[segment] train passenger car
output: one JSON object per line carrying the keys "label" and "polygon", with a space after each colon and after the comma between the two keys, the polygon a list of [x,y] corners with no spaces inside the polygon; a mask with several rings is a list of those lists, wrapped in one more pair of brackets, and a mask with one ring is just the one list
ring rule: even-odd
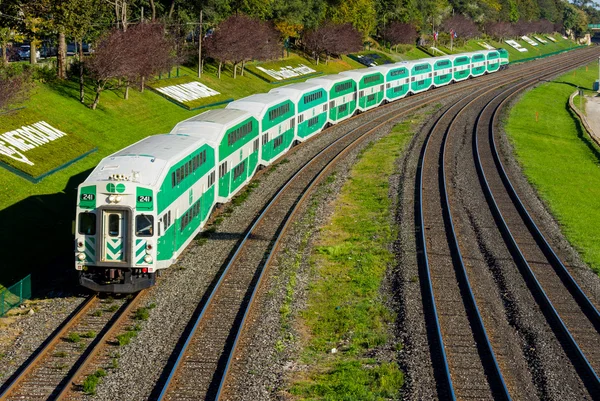
{"label": "train passenger car", "polygon": [[428,90],[431,86],[433,81],[433,68],[430,61],[427,59],[423,60],[425,61],[419,60],[408,62],[410,68],[411,92],[415,94]]}
{"label": "train passenger car", "polygon": [[216,151],[215,161],[218,168],[218,174],[216,202],[225,203],[241,189],[253,176],[259,164],[259,125],[257,119],[248,112],[231,109],[220,109],[208,111],[178,123],[171,132],[172,135],[188,135],[202,140],[211,145]]}
{"label": "train passenger car", "polygon": [[498,51],[500,58],[500,68],[506,68],[506,67],[509,63],[509,55],[507,50],[503,48],[500,48],[496,50]]}
{"label": "train passenger car", "polygon": [[353,78],[339,74],[338,74],[309,79],[305,82],[322,86],[328,94],[329,103],[328,108],[329,112],[328,119],[328,123],[335,124],[344,120],[352,116],[356,110],[357,104],[357,85]]}
{"label": "train passenger car", "polygon": [[443,86],[448,84],[452,81],[453,77],[453,70],[452,59],[447,56],[441,56],[431,60],[433,67],[433,83],[434,87],[438,87]]}
{"label": "train passenger car", "polygon": [[357,83],[358,97],[357,109],[363,112],[378,106],[383,102],[385,89],[385,77],[381,72],[372,68],[368,68],[364,69],[341,72],[340,75],[351,77]]}
{"label": "train passenger car", "polygon": [[327,123],[328,119],[328,98],[327,93],[323,87],[314,83],[296,83],[276,88],[271,90],[269,93],[277,93],[286,95],[290,97],[294,103],[296,108],[296,124],[295,141],[302,142],[321,131]]}
{"label": "train passenger car", "polygon": [[500,56],[499,52],[495,50],[492,50],[487,52],[487,72],[489,73],[497,71],[500,67]]}
{"label": "train passenger car", "polygon": [[466,55],[470,56],[471,60],[471,76],[476,77],[482,75],[487,72],[487,68],[486,51],[481,51],[477,52],[466,53]]}
{"label": "train passenger car", "polygon": [[144,139],[102,160],[85,181],[79,187],[76,219],[75,248],[76,270],[80,272],[79,281],[83,286],[96,291],[124,293],[135,292],[154,284],[157,270],[168,267],[190,241],[210,214],[214,198],[215,148],[201,139],[184,135],[156,135]]}
{"label": "train passenger car", "polygon": [[269,93],[252,95],[230,103],[225,108],[230,109],[246,111],[255,117],[258,121],[260,125],[259,133],[261,146],[260,155],[260,164],[266,166],[270,165],[273,161],[286,152],[292,145],[294,140],[295,134],[296,113],[294,104],[288,95],[277,93]]}
{"label": "train passenger car", "polygon": [[406,63],[396,63],[373,67],[370,69],[381,72],[385,78],[385,93],[384,100],[389,101],[393,101],[401,98],[407,95],[409,88],[410,80],[408,67]]}
{"label": "train passenger car", "polygon": [[453,80],[456,82],[464,80],[469,78],[471,69],[471,60],[469,56],[464,54],[453,55],[449,56],[453,63]]}

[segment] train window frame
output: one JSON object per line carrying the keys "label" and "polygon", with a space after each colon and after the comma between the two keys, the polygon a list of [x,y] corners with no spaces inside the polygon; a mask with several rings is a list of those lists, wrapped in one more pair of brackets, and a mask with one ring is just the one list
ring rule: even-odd
{"label": "train window frame", "polygon": [[[152,237],[154,232],[154,216],[147,214],[138,214],[135,219],[135,233],[136,237]],[[144,222],[142,218],[146,218],[149,223],[142,228],[140,228],[140,224]],[[147,231],[149,233],[143,233]]]}
{"label": "train window frame", "polygon": [[[97,217],[95,213],[87,212],[79,212],[79,219],[78,230],[79,234],[84,235],[88,235],[92,236],[96,235],[96,226],[97,224],[96,219]],[[84,218],[92,218],[87,222],[92,222],[86,227],[82,227],[82,223],[85,221]],[[86,228],[91,228],[88,230],[84,229]]]}

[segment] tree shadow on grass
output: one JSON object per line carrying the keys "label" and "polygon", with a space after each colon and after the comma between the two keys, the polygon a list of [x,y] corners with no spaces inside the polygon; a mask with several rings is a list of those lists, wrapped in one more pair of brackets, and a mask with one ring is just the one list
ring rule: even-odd
{"label": "tree shadow on grass", "polygon": [[2,267],[0,271],[0,284],[7,287],[15,283],[30,274],[32,279],[32,297],[48,296],[48,292],[59,293],[79,292],[74,269],[72,223],[74,219],[78,185],[91,173],[90,169],[70,178],[63,191],[53,194],[31,196],[0,211],[0,243],[2,247]]}
{"label": "tree shadow on grass", "polygon": [[575,123],[575,125],[577,132],[577,136],[595,157],[597,163],[600,164],[600,151],[598,148],[589,136],[579,118],[573,110],[569,107],[568,102],[565,107],[567,111]]}

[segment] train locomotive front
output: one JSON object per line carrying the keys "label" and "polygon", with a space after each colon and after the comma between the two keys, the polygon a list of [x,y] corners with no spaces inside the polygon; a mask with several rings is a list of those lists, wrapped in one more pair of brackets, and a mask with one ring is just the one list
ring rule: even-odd
{"label": "train locomotive front", "polygon": [[104,168],[96,169],[88,179],[79,187],[77,212],[75,226],[75,259],[81,285],[94,291],[118,293],[132,293],[154,285],[157,266],[156,265],[155,199],[152,189],[142,183],[140,171],[132,171],[126,174],[120,173],[107,174],[108,169]]}

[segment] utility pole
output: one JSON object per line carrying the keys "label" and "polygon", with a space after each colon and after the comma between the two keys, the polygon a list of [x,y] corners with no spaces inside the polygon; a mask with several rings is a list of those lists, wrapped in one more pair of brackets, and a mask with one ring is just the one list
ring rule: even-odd
{"label": "utility pole", "polygon": [[203,23],[203,10],[201,10],[200,13],[199,35],[198,42],[199,47],[198,49],[199,59],[198,74],[198,78],[201,78],[202,70],[202,43]]}

